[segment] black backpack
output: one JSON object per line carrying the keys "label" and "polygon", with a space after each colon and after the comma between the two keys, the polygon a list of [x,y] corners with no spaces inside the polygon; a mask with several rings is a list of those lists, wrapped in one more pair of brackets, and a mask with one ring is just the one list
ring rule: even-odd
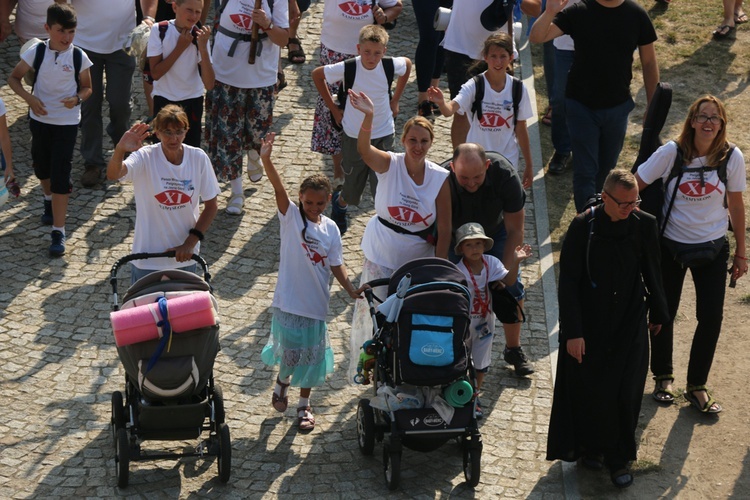
{"label": "black backpack", "polygon": [[[34,60],[32,66],[34,73],[32,81],[32,91],[38,77],[39,71],[44,59],[46,48],[46,43],[41,42],[36,45],[36,50]],[[74,77],[78,92],[80,89],[80,73],[82,65],[83,51],[78,47],[74,47],[73,57],[74,69]]]}
{"label": "black backpack", "polygon": [[[485,80],[482,74],[472,77],[476,87],[475,99],[471,107],[472,115],[476,115],[478,120],[482,120],[482,102],[485,91]],[[511,76],[512,82],[512,88],[513,118],[514,130],[516,125],[518,111],[523,92],[523,85],[520,79]]]}
{"label": "black backpack", "polygon": [[[356,62],[356,58],[352,58],[344,61],[344,78],[337,93],[338,107],[344,111],[348,98],[348,90],[352,88],[355,80],[357,67]],[[394,63],[392,57],[383,57],[382,62],[387,81],[389,98],[393,97],[391,88],[395,72]],[[332,117],[332,124],[335,129],[341,131],[341,126],[336,124]]]}
{"label": "black backpack", "polygon": [[[655,216],[659,222],[660,236],[664,233],[682,176],[686,173],[699,172],[701,177],[701,186],[705,183],[704,177],[706,172],[716,171],[720,180],[726,187],[727,183],[727,166],[730,158],[736,146],[732,143],[728,143],[728,148],[722,160],[718,166],[709,166],[689,167],[685,166],[682,151],[675,141],[677,151],[674,163],[667,180],[661,183],[661,202],[658,207],[652,207],[658,210],[656,213],[650,212]],[[670,181],[676,178],[676,180],[671,199],[663,221],[661,219],[662,206],[665,199],[665,190]],[[725,188],[724,199],[724,207],[727,208],[727,195]],[[649,189],[654,185],[652,184]]]}

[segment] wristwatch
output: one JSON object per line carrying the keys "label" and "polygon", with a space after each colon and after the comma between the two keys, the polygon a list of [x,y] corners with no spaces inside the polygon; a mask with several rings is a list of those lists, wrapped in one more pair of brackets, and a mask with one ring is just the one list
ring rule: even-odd
{"label": "wristwatch", "polygon": [[81,97],[77,94],[76,93],[77,100],[77,104],[75,105],[79,105],[83,102],[82,101]]}

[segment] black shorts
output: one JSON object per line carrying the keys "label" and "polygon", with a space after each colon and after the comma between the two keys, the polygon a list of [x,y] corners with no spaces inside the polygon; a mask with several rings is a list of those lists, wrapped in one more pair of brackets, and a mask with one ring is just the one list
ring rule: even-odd
{"label": "black shorts", "polygon": [[458,94],[462,85],[470,79],[486,70],[486,63],[483,61],[477,61],[464,54],[454,52],[449,50],[445,50],[445,66],[451,100],[454,99]]}
{"label": "black shorts", "polygon": [[32,138],[31,154],[34,173],[39,180],[50,180],[51,192],[55,194],[68,194],[72,192],[71,174],[72,168],[72,161],[78,130],[78,125],[55,125],[43,123],[30,117],[29,122]]}

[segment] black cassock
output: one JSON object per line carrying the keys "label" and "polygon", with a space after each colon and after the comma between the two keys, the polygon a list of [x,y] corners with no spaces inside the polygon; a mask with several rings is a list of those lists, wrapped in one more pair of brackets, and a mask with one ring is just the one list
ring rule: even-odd
{"label": "black cassock", "polygon": [[[562,246],[559,279],[560,346],[547,446],[547,459],[573,461],[586,454],[603,453],[607,462],[623,464],[636,458],[635,432],[648,368],[648,347],[647,313],[654,324],[666,324],[668,313],[661,278],[659,245],[655,218],[642,212],[633,212],[626,220],[613,222],[600,204],[594,211],[593,217],[586,211],[571,222]],[[585,339],[585,353],[581,365],[566,352],[567,339],[580,337]]]}

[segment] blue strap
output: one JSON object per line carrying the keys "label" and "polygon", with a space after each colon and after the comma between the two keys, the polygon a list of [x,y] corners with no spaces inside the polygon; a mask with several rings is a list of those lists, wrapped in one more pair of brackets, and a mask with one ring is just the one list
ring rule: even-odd
{"label": "blue strap", "polygon": [[164,297],[159,297],[157,300],[159,310],[162,320],[157,323],[157,327],[161,327],[162,335],[158,346],[148,363],[146,370],[146,374],[152,369],[161,356],[172,334],[172,329],[168,319],[168,314],[167,299]]}

